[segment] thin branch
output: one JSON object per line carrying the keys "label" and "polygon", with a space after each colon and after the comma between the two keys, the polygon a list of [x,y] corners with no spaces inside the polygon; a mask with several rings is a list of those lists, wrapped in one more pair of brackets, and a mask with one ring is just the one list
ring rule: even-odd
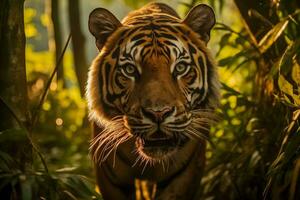
{"label": "thin branch", "polygon": [[39,114],[41,110],[41,108],[46,98],[46,96],[49,90],[50,86],[57,71],[63,59],[63,57],[70,41],[71,37],[71,33],[70,33],[61,55],[60,56],[52,73],[47,83],[44,91],[37,107],[34,114],[33,115],[31,123],[30,131],[30,133],[35,126],[35,125],[38,120]]}
{"label": "thin branch", "polygon": [[5,106],[9,111],[10,113],[17,122],[21,128],[22,128],[27,131],[26,132],[27,137],[33,149],[38,155],[41,160],[43,166],[46,172],[48,173],[48,168],[46,162],[38,148],[33,141],[29,132],[28,128],[25,126],[12,109],[5,101],[1,96],[0,99],[0,100]]}
{"label": "thin branch", "polygon": [[24,125],[17,115],[15,113],[4,99],[0,96],[0,100],[8,110],[15,120],[16,120],[20,127],[24,128],[26,129]]}
{"label": "thin branch", "polygon": [[[216,25],[224,26],[222,27],[224,28],[232,33],[233,33],[244,39],[246,41],[258,52],[260,53],[259,49],[258,49],[257,45],[250,40],[239,32],[238,32],[234,30],[230,27],[229,26],[219,22],[217,22]],[[215,29],[221,29],[217,27],[216,27]]]}

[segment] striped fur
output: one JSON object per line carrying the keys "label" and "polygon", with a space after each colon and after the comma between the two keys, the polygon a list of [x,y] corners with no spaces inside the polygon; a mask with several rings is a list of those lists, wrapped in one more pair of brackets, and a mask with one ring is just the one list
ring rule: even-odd
{"label": "striped fur", "polygon": [[[87,89],[87,97],[91,120],[95,122],[98,128],[91,143],[91,154],[97,166],[98,178],[108,175],[119,177],[122,186],[127,179],[128,185],[134,185],[133,179],[148,179],[157,183],[161,181],[171,180],[172,176],[182,170],[186,173],[196,169],[193,165],[203,165],[204,159],[205,140],[208,136],[209,125],[214,119],[214,109],[218,106],[219,96],[219,83],[215,65],[206,44],[210,32],[203,34],[196,31],[190,25],[189,18],[194,17],[198,8],[192,10],[185,20],[181,20],[173,9],[164,4],[152,3],[128,15],[120,24],[116,21],[111,24],[107,18],[111,15],[106,11],[101,11],[95,17],[103,17],[105,21],[99,21],[103,28],[99,32],[103,31],[106,38],[99,39],[97,32],[91,27],[92,33],[96,38],[96,42],[100,51],[90,68]],[[158,198],[167,197],[173,186],[161,188],[158,187]],[[121,170],[128,169],[129,178],[117,172],[119,162],[125,165]],[[156,111],[154,116],[163,110],[166,114],[163,119],[153,117],[152,110]],[[105,167],[111,168],[116,166],[116,171],[98,172]],[[123,195],[126,200],[131,194],[120,193],[118,200]],[[108,199],[114,197],[104,191]],[[161,144],[163,142],[168,142],[173,144]],[[191,159],[197,154],[198,158]],[[201,9],[208,9],[200,5]],[[101,180],[98,181],[101,187]],[[104,183],[102,188],[106,188]]]}

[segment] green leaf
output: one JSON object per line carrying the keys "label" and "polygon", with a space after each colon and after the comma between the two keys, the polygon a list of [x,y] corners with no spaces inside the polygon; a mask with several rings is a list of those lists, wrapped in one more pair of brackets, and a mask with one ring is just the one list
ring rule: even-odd
{"label": "green leaf", "polygon": [[293,102],[292,103],[289,99],[287,102],[294,104],[296,106],[300,106],[300,96],[299,92],[298,94],[296,93],[295,95],[293,85],[288,81],[287,81],[283,75],[279,75],[278,83],[279,87],[280,90],[291,98],[292,98]]}
{"label": "green leaf", "polygon": [[263,53],[269,49],[272,45],[281,35],[287,26],[289,22],[288,20],[284,20],[275,25],[261,40],[258,45],[260,52]]}
{"label": "green leaf", "polygon": [[92,197],[94,198],[101,199],[100,195],[96,192],[90,183],[88,182],[86,177],[80,175],[72,174],[67,174],[59,176],[60,181],[62,181],[63,187],[65,187],[68,192],[68,194],[71,194],[79,198],[80,199],[92,199]]}
{"label": "green leaf", "polygon": [[218,66],[227,66],[233,64],[236,60],[236,58],[231,56],[229,57],[224,58],[220,60],[219,59]]}
{"label": "green leaf", "polygon": [[295,58],[294,60],[293,58],[293,64],[292,73],[292,77],[293,81],[297,84],[298,94],[300,94],[300,66]]}
{"label": "green leaf", "polygon": [[226,66],[230,67],[234,65],[233,64],[239,61],[241,60],[239,59],[245,58],[243,59],[249,60],[254,59],[253,54],[253,49],[249,49],[247,50],[243,50],[239,52],[232,56],[226,57],[222,59],[219,60],[218,65],[221,66]]}
{"label": "green leaf", "polygon": [[216,55],[217,57],[221,52],[221,51],[226,44],[227,46],[230,37],[231,35],[231,33],[227,33],[223,35],[219,43],[219,50]]}
{"label": "green leaf", "polygon": [[298,64],[296,63],[295,63],[297,59],[295,58],[299,57],[300,51],[300,39],[299,39],[290,43],[281,57],[279,62],[278,69],[278,71],[279,69],[281,74],[287,75],[291,72],[293,65]]}
{"label": "green leaf", "polygon": [[291,96],[293,96],[293,88],[292,84],[287,81],[283,75],[279,75],[278,84],[281,91]]}
{"label": "green leaf", "polygon": [[232,94],[237,95],[235,96],[241,95],[241,93],[235,90],[224,83],[221,83],[222,87],[222,89],[226,90],[226,91],[231,93]]}
{"label": "green leaf", "polygon": [[253,60],[253,58],[247,58],[245,59],[235,66],[233,70],[232,69],[232,73],[233,73],[244,65]]}

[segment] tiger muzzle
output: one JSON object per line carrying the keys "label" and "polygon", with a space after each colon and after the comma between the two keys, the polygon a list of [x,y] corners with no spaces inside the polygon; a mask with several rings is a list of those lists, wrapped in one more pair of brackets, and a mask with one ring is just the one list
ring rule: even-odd
{"label": "tiger muzzle", "polygon": [[145,108],[142,107],[141,110],[143,115],[149,118],[153,121],[159,124],[159,123],[163,122],[165,118],[169,116],[174,112],[175,108],[176,107],[165,107],[161,109]]}
{"label": "tiger muzzle", "polygon": [[146,124],[140,123],[135,120],[128,120],[128,125],[130,128],[131,132],[136,138],[136,144],[137,148],[141,153],[153,158],[161,158],[172,153],[176,152],[177,149],[184,145],[184,144],[188,139],[185,135],[181,134],[182,129],[180,130],[175,128],[168,130],[167,126],[171,123],[175,123],[178,122],[178,118],[176,122],[176,114],[179,108],[170,106],[166,106],[158,108],[140,107],[140,112],[141,116],[136,118],[142,119],[148,123]]}

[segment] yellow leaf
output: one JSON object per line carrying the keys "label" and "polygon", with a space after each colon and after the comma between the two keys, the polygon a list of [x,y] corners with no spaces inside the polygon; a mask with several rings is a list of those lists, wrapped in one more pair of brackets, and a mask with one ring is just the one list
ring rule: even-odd
{"label": "yellow leaf", "polygon": [[300,65],[298,63],[296,58],[294,58],[293,61],[292,76],[293,79],[297,85],[298,89],[299,94],[300,92]]}
{"label": "yellow leaf", "polygon": [[275,25],[261,40],[258,45],[260,51],[263,53],[278,39],[285,29],[288,24],[289,21],[288,20],[284,20]]}
{"label": "yellow leaf", "polygon": [[38,34],[37,30],[33,24],[26,24],[25,27],[25,32],[26,38],[29,38],[34,37]]}
{"label": "yellow leaf", "polygon": [[36,15],[36,10],[32,8],[26,8],[24,11],[24,23],[26,24],[31,22],[32,20]]}
{"label": "yellow leaf", "polygon": [[283,75],[280,75],[278,80],[278,84],[281,91],[291,96],[293,96],[293,88],[292,84],[291,84],[287,81]]}
{"label": "yellow leaf", "polygon": [[49,26],[50,22],[50,18],[49,15],[45,14],[42,14],[40,18],[42,25],[46,26],[45,27]]}
{"label": "yellow leaf", "polygon": [[[295,105],[300,105],[300,96],[299,94],[295,94],[294,89],[292,84],[285,79],[283,75],[280,75],[278,80],[278,84],[281,91],[293,98],[293,101],[295,101],[290,103],[293,103]],[[287,101],[290,101],[288,98]],[[283,96],[286,98],[288,97]]]}

